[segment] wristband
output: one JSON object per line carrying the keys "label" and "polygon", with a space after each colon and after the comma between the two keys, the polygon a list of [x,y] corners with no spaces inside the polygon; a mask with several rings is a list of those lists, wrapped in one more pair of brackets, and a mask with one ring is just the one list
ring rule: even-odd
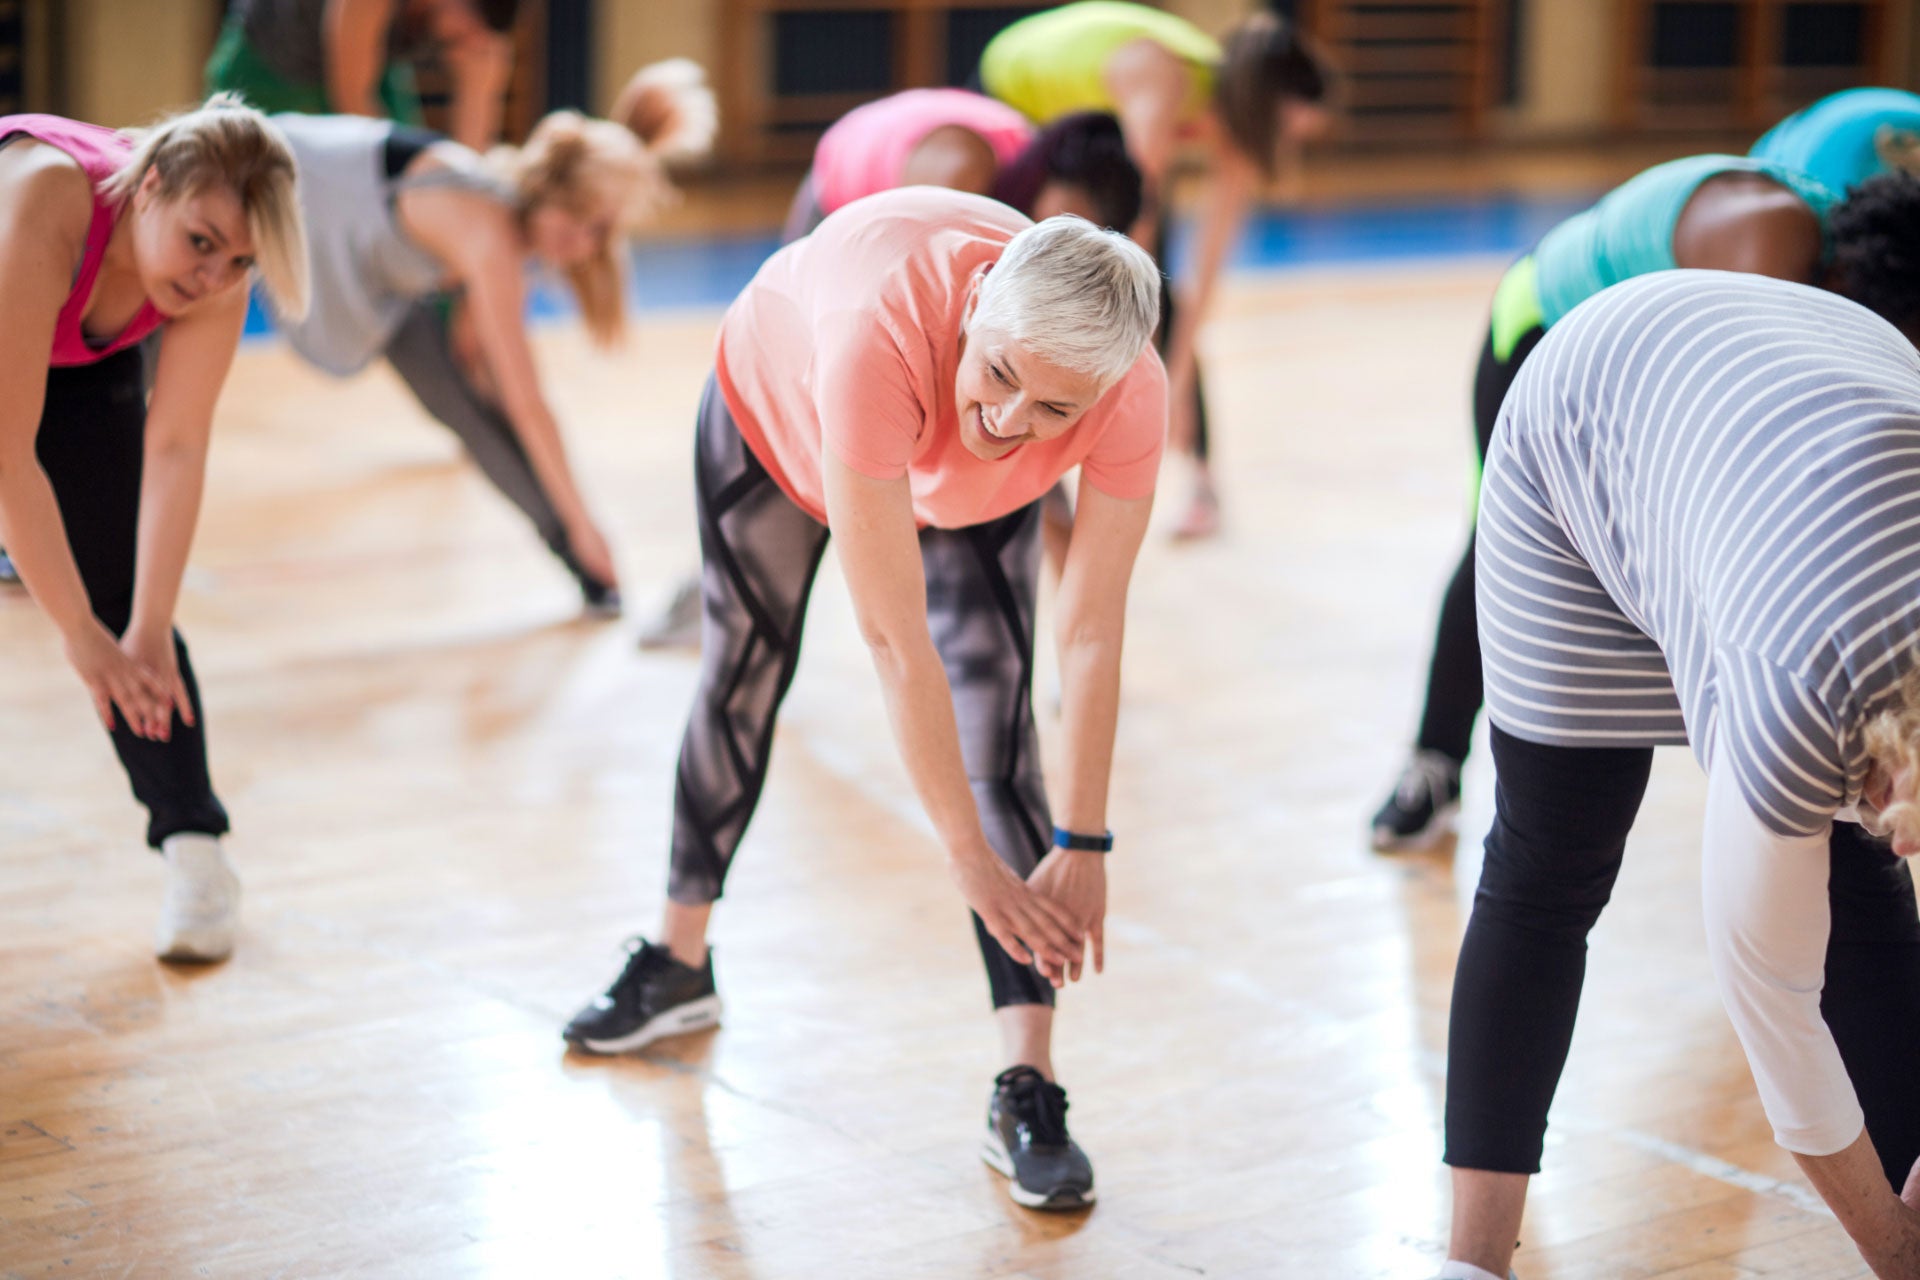
{"label": "wristband", "polygon": [[1055,826],[1053,834],[1053,841],[1055,846],[1062,849],[1108,853],[1113,849],[1113,836],[1110,830],[1098,835],[1080,834]]}

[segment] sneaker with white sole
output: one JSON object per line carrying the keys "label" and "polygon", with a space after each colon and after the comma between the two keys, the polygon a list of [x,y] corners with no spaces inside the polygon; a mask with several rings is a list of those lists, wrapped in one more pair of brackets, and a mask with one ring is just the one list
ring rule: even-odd
{"label": "sneaker with white sole", "polygon": [[1460,804],[1460,763],[1437,751],[1421,749],[1413,751],[1395,784],[1395,789],[1372,818],[1372,845],[1377,852],[1417,851],[1439,841]]}
{"label": "sneaker with white sole", "polygon": [[166,889],[156,939],[156,954],[163,960],[208,963],[226,960],[233,950],[241,886],[216,836],[182,833],[164,839],[161,851],[166,864]]}
{"label": "sneaker with white sole", "polygon": [[665,948],[638,937],[628,942],[629,960],[608,990],[580,1011],[563,1030],[563,1037],[574,1047],[594,1054],[616,1054],[634,1051],[659,1039],[718,1026],[723,1007],[715,986],[711,948],[703,964],[697,969],[680,962]]}
{"label": "sneaker with white sole", "polygon": [[666,607],[643,628],[638,638],[639,647],[643,650],[678,649],[698,649],[702,636],[703,602],[701,583],[696,576],[680,582]]}
{"label": "sneaker with white sole", "polygon": [[1009,1192],[1013,1200],[1024,1207],[1046,1210],[1074,1210],[1091,1206],[1097,1198],[1089,1159],[1067,1133],[1065,1114],[1068,1106],[1065,1091],[1031,1066],[1017,1064],[996,1076],[980,1155],[987,1164],[1010,1180]]}

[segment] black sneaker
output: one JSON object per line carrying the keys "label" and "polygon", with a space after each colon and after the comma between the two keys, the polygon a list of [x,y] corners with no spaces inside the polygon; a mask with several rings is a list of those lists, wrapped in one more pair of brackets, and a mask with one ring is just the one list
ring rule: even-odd
{"label": "black sneaker", "polygon": [[1064,1089],[1046,1080],[1034,1067],[1019,1064],[996,1076],[981,1153],[984,1162],[1011,1180],[1009,1190],[1014,1202],[1031,1209],[1072,1210],[1093,1205],[1096,1195],[1090,1160],[1067,1133],[1065,1115],[1068,1105]]}
{"label": "black sneaker", "polygon": [[1460,796],[1460,764],[1440,752],[1422,749],[1412,753],[1392,793],[1372,819],[1372,843],[1375,851],[1411,851],[1426,847],[1439,839],[1457,808]]}
{"label": "black sneaker", "polygon": [[575,579],[582,595],[584,612],[587,616],[599,619],[613,619],[622,616],[623,603],[619,590],[616,586],[601,581],[589,574],[574,558],[570,552],[563,549],[555,553]]}
{"label": "black sneaker", "polygon": [[701,968],[691,968],[672,957],[668,950],[637,937],[628,943],[631,958],[607,992],[582,1009],[563,1030],[563,1037],[576,1048],[596,1054],[615,1054],[634,1050],[662,1038],[718,1026],[723,1006],[715,988],[711,949]]}

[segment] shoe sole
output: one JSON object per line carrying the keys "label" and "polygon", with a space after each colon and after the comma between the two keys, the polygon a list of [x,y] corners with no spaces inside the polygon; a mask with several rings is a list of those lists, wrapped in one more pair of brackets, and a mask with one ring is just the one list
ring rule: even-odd
{"label": "shoe sole", "polygon": [[1012,1160],[998,1134],[990,1131],[981,1143],[980,1154],[983,1162],[1009,1181],[1009,1193],[1012,1199],[1023,1207],[1040,1210],[1071,1210],[1091,1206],[1097,1199],[1097,1190],[1091,1186],[1083,1193],[1057,1193],[1053,1195],[1037,1195],[1024,1189],[1018,1182]]}
{"label": "shoe sole", "polygon": [[1395,835],[1390,828],[1376,827],[1372,828],[1372,847],[1376,852],[1389,853],[1420,852],[1438,844],[1452,828],[1452,821],[1461,808],[1457,801],[1438,809],[1433,818],[1422,829],[1404,836]]}
{"label": "shoe sole", "polygon": [[661,1039],[711,1028],[719,1025],[723,1008],[721,1000],[716,994],[674,1008],[654,1018],[626,1036],[605,1040],[567,1036],[568,1043],[595,1054],[610,1055],[631,1052]]}
{"label": "shoe sole", "polygon": [[232,941],[211,942],[180,939],[165,947],[156,949],[156,957],[163,961],[177,963],[212,964],[223,962],[230,958],[233,948]]}

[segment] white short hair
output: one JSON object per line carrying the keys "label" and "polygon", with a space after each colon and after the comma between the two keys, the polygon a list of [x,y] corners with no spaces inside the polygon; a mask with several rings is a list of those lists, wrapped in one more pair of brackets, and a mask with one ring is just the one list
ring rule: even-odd
{"label": "white short hair", "polygon": [[983,281],[969,330],[987,326],[1005,333],[1025,351],[1053,365],[1093,377],[1104,391],[1124,376],[1145,349],[1160,318],[1161,273],[1151,256],[1129,239],[1076,216],[1064,215],[1044,220],[1018,233]]}

